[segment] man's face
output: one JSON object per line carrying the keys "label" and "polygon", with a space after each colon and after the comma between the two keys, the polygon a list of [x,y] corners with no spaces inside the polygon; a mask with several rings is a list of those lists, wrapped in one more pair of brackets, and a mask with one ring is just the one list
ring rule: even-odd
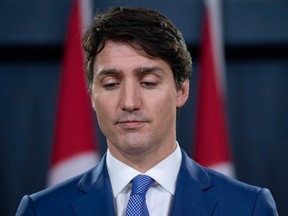
{"label": "man's face", "polygon": [[133,47],[123,43],[108,41],[102,51],[97,55],[94,65],[94,74],[91,97],[92,104],[97,116],[99,126],[106,137],[108,146],[111,153],[120,160],[127,163],[127,158],[132,159],[140,159],[147,156],[151,157],[164,158],[171,153],[175,148],[176,132],[176,108],[182,106],[186,101],[188,97],[189,87],[189,80],[185,81],[181,89],[176,90],[174,79],[170,66],[162,60],[148,57],[143,51],[134,49]]}

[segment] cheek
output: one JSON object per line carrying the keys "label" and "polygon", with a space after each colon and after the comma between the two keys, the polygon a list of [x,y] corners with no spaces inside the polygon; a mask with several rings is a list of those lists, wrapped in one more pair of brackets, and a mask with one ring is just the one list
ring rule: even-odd
{"label": "cheek", "polygon": [[104,96],[100,94],[95,94],[92,99],[92,101],[95,112],[100,114],[101,111],[101,113],[106,110],[108,106],[109,108],[109,101],[110,100],[106,99],[110,97],[105,97],[105,94]]}
{"label": "cheek", "polygon": [[154,101],[152,102],[151,100],[150,104],[154,104],[154,112],[155,110],[158,114],[158,117],[161,118],[165,117],[165,115],[169,115],[175,111],[175,115],[176,113],[176,101],[175,94],[174,94],[170,92],[168,94],[162,95],[159,94],[158,97],[151,97],[150,99]]}
{"label": "cheek", "polygon": [[101,123],[101,125],[106,121],[104,121],[105,119],[108,120],[107,118],[110,116],[109,113],[109,109],[108,109],[109,107],[110,106],[106,105],[105,101],[104,101],[100,98],[94,98],[93,102],[91,103],[93,103],[93,107],[96,114],[99,125],[99,127]]}

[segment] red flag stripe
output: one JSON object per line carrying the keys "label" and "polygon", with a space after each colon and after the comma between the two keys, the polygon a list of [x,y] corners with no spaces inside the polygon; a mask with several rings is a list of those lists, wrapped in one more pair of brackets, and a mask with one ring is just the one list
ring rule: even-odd
{"label": "red flag stripe", "polygon": [[[75,170],[83,171],[94,165],[97,161],[94,128],[92,116],[92,110],[89,97],[86,89],[84,73],[84,55],[81,47],[82,29],[82,16],[80,15],[81,9],[81,1],[74,1],[70,20],[68,28],[67,40],[65,46],[60,83],[60,88],[56,124],[55,138],[52,155],[52,165],[49,177],[51,179],[57,179],[51,171],[55,171],[56,167],[63,167],[63,163],[67,165],[65,169],[69,170],[68,161],[73,162],[70,160],[83,157],[81,155],[85,154],[89,155],[87,160],[92,164],[89,166],[85,163],[87,162],[79,163],[79,167],[73,166]],[[66,177],[62,176],[63,180],[72,176],[67,173]],[[91,159],[91,153],[95,156],[95,160]],[[86,164],[84,168],[80,168],[80,164]]]}
{"label": "red flag stripe", "polygon": [[196,161],[205,166],[218,166],[223,163],[228,164],[231,160],[228,139],[227,125],[225,104],[224,97],[225,87],[223,58],[223,53],[219,44],[221,44],[220,32],[219,24],[217,27],[215,24],[219,23],[219,17],[217,18],[216,10],[219,9],[219,1],[211,0],[205,1],[206,5],[204,14],[200,62],[200,66],[197,110],[196,129],[196,136],[194,152],[194,157]]}

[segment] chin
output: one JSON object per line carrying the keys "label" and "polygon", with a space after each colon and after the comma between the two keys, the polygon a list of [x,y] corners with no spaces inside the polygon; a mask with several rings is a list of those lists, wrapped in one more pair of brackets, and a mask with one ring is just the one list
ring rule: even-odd
{"label": "chin", "polygon": [[130,154],[137,154],[142,153],[148,150],[150,148],[147,145],[147,143],[131,142],[127,142],[123,145],[126,147],[124,147],[126,152]]}

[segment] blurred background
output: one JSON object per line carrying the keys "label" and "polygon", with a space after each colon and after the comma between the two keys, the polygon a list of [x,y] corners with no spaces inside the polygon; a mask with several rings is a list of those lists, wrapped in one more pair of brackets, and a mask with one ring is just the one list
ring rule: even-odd
{"label": "blurred background", "polygon": [[[47,177],[55,128],[55,122],[63,48],[72,4],[71,0],[0,0],[0,183],[1,187],[0,208],[1,215],[14,215],[22,196],[46,188]],[[229,123],[229,141],[236,173],[236,178],[247,183],[269,188],[275,199],[280,215],[288,215],[288,103],[288,2],[284,0],[223,0],[223,20],[226,69],[228,119]],[[155,9],[169,17],[182,32],[192,56],[193,64],[190,98],[178,117],[177,135],[180,146],[192,156],[195,125],[195,110],[201,34],[201,27],[203,11],[203,1],[199,0],[132,0],[126,1],[94,0],[92,13],[103,10],[111,6],[142,6]],[[101,155],[107,150],[104,137],[97,128],[99,150]]]}

